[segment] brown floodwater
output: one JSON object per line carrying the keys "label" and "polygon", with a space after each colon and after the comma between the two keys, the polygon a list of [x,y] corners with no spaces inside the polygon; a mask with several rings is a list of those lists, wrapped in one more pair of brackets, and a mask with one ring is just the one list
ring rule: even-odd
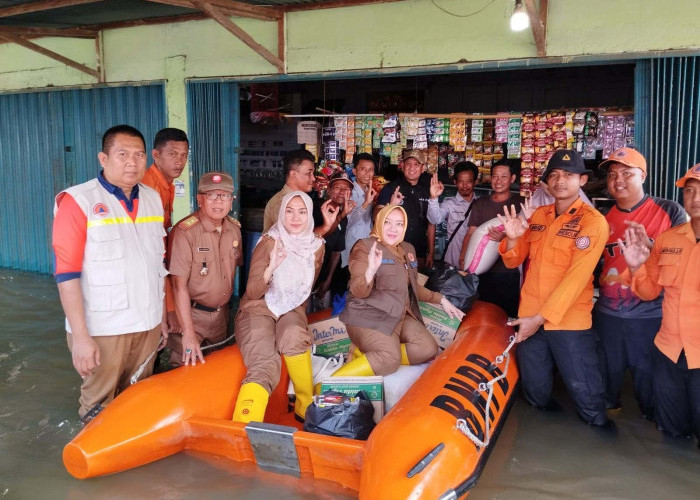
{"label": "brown floodwater", "polygon": [[[78,431],[76,411],[80,379],[73,369],[65,342],[62,313],[53,279],[44,275],[0,269],[0,499],[246,499],[303,500],[316,499],[353,499],[351,492],[318,481],[297,479],[261,471],[254,465],[242,466],[229,461],[190,453],[182,453],[143,467],[110,476],[82,481],[72,478],[64,469],[61,459],[62,448]],[[572,406],[561,387],[557,387],[556,397],[563,407],[557,413],[533,410],[519,397],[514,405],[477,485],[469,495],[469,499],[636,499],[700,499],[700,451],[694,441],[668,438],[656,431],[653,424],[642,419],[626,387],[623,410],[610,414],[616,424],[614,429],[604,431],[588,427],[579,421]]]}

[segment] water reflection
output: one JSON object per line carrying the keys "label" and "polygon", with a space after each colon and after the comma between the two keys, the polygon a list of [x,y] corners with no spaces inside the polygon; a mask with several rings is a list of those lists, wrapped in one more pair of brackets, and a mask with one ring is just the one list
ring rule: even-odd
{"label": "water reflection", "polygon": [[[327,483],[296,479],[260,471],[253,464],[242,466],[220,458],[188,453],[182,453],[140,468],[111,476],[82,481],[76,480],[66,473],[61,460],[62,447],[77,433],[77,411],[80,379],[73,369],[65,342],[62,314],[54,281],[47,276],[0,269],[0,487],[0,499],[64,498],[73,500],[128,499],[308,499],[348,499],[352,496]],[[470,499],[559,499],[563,498],[686,499],[697,498],[700,490],[700,454],[694,442],[666,438],[639,416],[628,387],[624,410],[614,415],[616,431],[600,431],[579,422],[563,391],[559,390],[558,397],[563,406],[560,412],[545,413],[531,409],[519,399],[510,414],[478,485],[470,495]]]}

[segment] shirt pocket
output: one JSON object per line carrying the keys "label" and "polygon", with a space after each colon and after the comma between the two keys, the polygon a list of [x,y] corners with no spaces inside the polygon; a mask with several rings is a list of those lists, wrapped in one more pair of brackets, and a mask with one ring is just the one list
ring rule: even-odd
{"label": "shirt pocket", "polygon": [[398,290],[399,282],[400,278],[396,268],[396,264],[382,264],[377,272],[375,276],[375,287],[379,290],[388,290],[393,291]]}
{"label": "shirt pocket", "polygon": [[529,235],[526,237],[526,241],[528,242],[530,246],[529,253],[531,257],[538,254],[540,249],[541,244],[543,241],[544,231],[530,231]]}
{"label": "shirt pocket", "polygon": [[124,258],[124,243],[117,227],[108,225],[89,229],[88,234],[89,244],[86,245],[85,252],[85,257],[86,261],[99,262],[116,260]]}
{"label": "shirt pocket", "polygon": [[678,278],[678,269],[680,262],[681,254],[661,254],[658,261],[659,273],[658,284],[662,286],[671,286],[675,284]]}
{"label": "shirt pocket", "polygon": [[126,276],[125,261],[122,259],[107,262],[103,262],[98,266],[94,266],[92,269],[88,268],[87,276],[88,298],[88,309],[92,311],[105,311],[122,310],[128,308],[128,293],[126,281]]}
{"label": "shirt pocket", "polygon": [[574,240],[562,237],[556,237],[552,244],[552,263],[557,266],[570,267],[573,256],[572,249]]}

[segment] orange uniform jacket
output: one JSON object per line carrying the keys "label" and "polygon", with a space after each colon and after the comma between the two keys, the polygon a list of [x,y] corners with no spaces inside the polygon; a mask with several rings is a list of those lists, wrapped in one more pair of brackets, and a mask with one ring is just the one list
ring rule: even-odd
{"label": "orange uniform jacket", "polygon": [[655,344],[661,352],[674,362],[678,361],[681,351],[685,350],[689,369],[700,369],[700,268],[700,244],[696,243],[696,237],[690,222],[666,231],[657,237],[649,258],[634,275],[632,282],[632,291],[644,300],[652,300],[664,291],[662,310],[663,316],[661,328],[655,338]]}
{"label": "orange uniform jacket", "polygon": [[506,251],[507,239],[500,242],[499,251],[507,268],[513,268],[523,263],[529,255],[530,261],[521,295],[519,317],[527,317],[540,313],[546,320],[543,327],[547,330],[582,330],[590,328],[592,324],[593,272],[600,258],[608,237],[608,225],[603,215],[578,198],[563,215],[556,217],[554,204],[540,207],[534,212],[528,229],[511,250]]}

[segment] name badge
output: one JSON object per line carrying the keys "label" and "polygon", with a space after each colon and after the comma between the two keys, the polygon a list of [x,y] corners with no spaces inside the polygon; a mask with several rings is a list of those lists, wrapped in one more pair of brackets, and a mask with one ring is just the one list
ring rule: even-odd
{"label": "name badge", "polygon": [[382,259],[381,263],[384,264],[393,264],[396,262],[392,259]]}
{"label": "name badge", "polygon": [[197,250],[197,252],[209,252],[210,250],[209,248],[205,247],[198,247]]}

